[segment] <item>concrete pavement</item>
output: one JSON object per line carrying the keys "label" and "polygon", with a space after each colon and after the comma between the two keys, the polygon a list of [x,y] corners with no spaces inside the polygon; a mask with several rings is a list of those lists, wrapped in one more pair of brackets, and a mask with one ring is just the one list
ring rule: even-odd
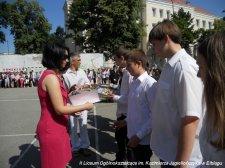
{"label": "concrete pavement", "polygon": [[[0,89],[0,115],[1,113],[0,122],[0,168],[40,168],[40,151],[38,141],[35,137],[36,126],[40,116],[40,107],[36,87],[32,88],[20,88]],[[88,127],[91,144],[90,148],[91,152],[91,156],[89,157],[80,156],[71,160],[72,167],[113,167],[113,161],[115,158],[115,153],[117,149],[116,143],[114,137],[114,132],[113,123],[117,117],[115,117],[116,103],[101,102],[96,104],[96,110],[89,113],[88,120]],[[158,161],[155,156],[151,159]]]}

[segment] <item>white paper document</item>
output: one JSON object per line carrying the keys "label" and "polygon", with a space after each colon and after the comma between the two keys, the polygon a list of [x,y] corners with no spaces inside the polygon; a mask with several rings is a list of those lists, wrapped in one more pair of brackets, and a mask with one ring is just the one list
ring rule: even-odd
{"label": "white paper document", "polygon": [[99,95],[96,90],[86,90],[84,91],[79,91],[77,94],[70,97],[69,98],[70,101],[72,105],[81,105],[87,102],[94,103],[100,102],[101,101],[99,97]]}

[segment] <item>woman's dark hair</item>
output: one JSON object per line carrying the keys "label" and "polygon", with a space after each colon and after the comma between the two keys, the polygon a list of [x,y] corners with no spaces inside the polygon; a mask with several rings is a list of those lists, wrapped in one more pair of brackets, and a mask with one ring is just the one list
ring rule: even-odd
{"label": "woman's dark hair", "polygon": [[[63,60],[68,59],[69,61],[69,56],[65,54],[65,51],[67,51],[69,55],[69,48],[57,42],[51,41],[46,44],[44,48],[42,60],[42,65],[48,69],[58,69],[60,71],[64,71],[65,69],[65,67],[62,67]],[[67,65],[66,68],[68,68]]]}

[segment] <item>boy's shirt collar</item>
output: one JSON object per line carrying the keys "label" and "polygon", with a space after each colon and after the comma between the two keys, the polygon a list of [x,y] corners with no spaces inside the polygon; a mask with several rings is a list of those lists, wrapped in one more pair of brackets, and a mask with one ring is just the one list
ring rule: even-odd
{"label": "boy's shirt collar", "polygon": [[146,77],[147,75],[148,77],[147,71],[146,71],[137,78],[135,79],[138,81],[143,82]]}
{"label": "boy's shirt collar", "polygon": [[172,68],[174,66],[179,59],[183,52],[184,54],[185,52],[185,50],[184,49],[180,49],[177,53],[172,56],[168,61],[168,63]]}

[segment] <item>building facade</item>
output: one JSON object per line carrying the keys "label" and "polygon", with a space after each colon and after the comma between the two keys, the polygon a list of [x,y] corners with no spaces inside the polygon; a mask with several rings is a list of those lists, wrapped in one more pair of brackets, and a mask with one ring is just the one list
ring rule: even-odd
{"label": "building facade", "polygon": [[[214,15],[207,11],[201,8],[192,5],[188,2],[183,1],[179,0],[145,0],[145,8],[143,12],[143,21],[147,26],[145,27],[145,31],[147,35],[142,39],[142,47],[147,53],[150,58],[151,65],[157,65],[161,68],[164,65],[165,61],[159,59],[152,54],[151,47],[149,46],[148,39],[149,34],[152,28],[159,22],[165,19],[171,19],[171,14],[175,13],[176,12],[181,8],[186,12],[190,13],[193,20],[194,29],[196,30],[200,28],[207,29],[211,29],[213,28],[213,24],[215,19],[219,19],[219,17]],[[193,51],[193,46],[191,48]]]}
{"label": "building facade", "polygon": [[[73,35],[75,33],[70,29],[69,29],[67,24],[69,17],[69,15],[68,17],[70,11],[69,10],[71,5],[73,1],[74,0],[65,0],[64,7],[63,5],[64,17],[64,22],[65,32],[67,35],[71,35],[69,34]],[[65,40],[65,44],[68,48],[69,46],[70,51],[73,52],[78,52],[80,51],[80,47],[76,45],[76,42],[72,39],[74,38],[68,38]]]}
{"label": "building facade", "polygon": [[[215,19],[219,19],[220,18],[216,16],[203,9],[200,8],[192,5],[188,2],[183,1],[179,0],[143,0],[145,5],[145,8],[143,9],[142,16],[142,20],[146,26],[145,28],[146,36],[143,37],[142,42],[140,46],[143,50],[149,54],[152,52],[150,50],[149,52],[148,37],[150,32],[153,27],[159,22],[165,19],[170,19],[172,14],[176,11],[177,13],[180,8],[183,8],[185,12],[189,12],[194,19],[193,19],[194,29],[196,30],[200,28],[208,29],[212,29],[213,28],[213,24]],[[65,23],[66,33],[72,33],[70,32],[72,31],[67,28],[66,22],[68,19],[69,8],[72,3],[73,0],[66,0],[65,3],[64,7],[65,19]],[[67,39],[66,41],[66,45],[70,47],[71,51],[75,51],[80,49],[79,48],[72,39]],[[156,62],[156,64],[164,64],[164,62],[160,60],[155,60],[155,58],[151,58],[153,62]]]}

